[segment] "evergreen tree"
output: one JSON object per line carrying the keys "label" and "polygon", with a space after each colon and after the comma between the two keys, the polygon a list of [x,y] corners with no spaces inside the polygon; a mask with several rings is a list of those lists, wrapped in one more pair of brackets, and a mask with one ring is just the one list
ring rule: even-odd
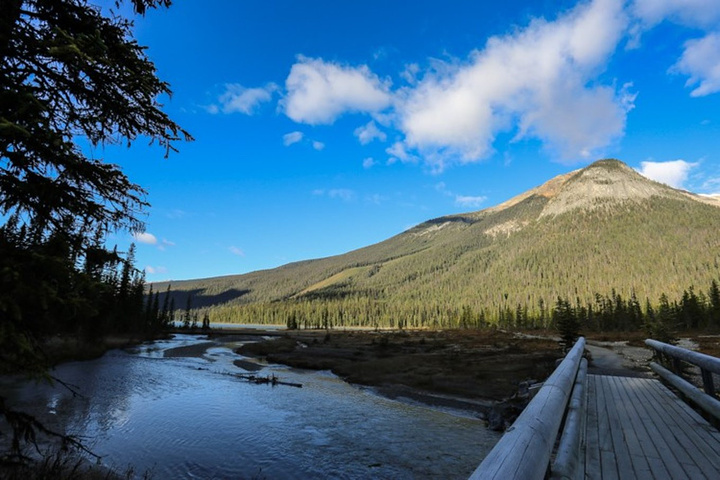
{"label": "evergreen tree", "polygon": [[709,325],[712,329],[716,329],[720,328],[720,289],[716,280],[714,278],[711,283],[710,289],[708,293],[709,303],[709,308],[708,321]]}
{"label": "evergreen tree", "polygon": [[666,295],[663,293],[660,298],[655,317],[655,321],[651,328],[652,337],[659,341],[667,343],[676,343],[677,339],[675,335],[675,330],[677,323],[677,309],[672,305],[670,303]]}
{"label": "evergreen tree", "polygon": [[186,307],[184,312],[183,319],[182,328],[186,329],[190,328],[191,320],[192,298],[192,294],[189,292],[187,296],[186,303]]}
{"label": "evergreen tree", "polygon": [[681,320],[687,329],[696,329],[699,327],[703,314],[703,308],[698,297],[694,292],[694,288],[691,285],[688,290],[684,290],[680,305],[680,312]]}
{"label": "evergreen tree", "polygon": [[170,309],[171,291],[171,285],[168,285],[167,289],[164,296],[163,301],[162,309],[160,315],[160,324],[165,328],[171,324],[171,313]]}
{"label": "evergreen tree", "polygon": [[580,329],[580,324],[575,313],[567,300],[558,297],[553,314],[554,319],[557,329],[561,336],[561,345],[564,351],[568,351],[572,347],[579,337]]}
{"label": "evergreen tree", "polygon": [[[54,333],[80,333],[96,335],[118,327],[116,320],[123,322],[136,313],[129,302],[132,281],[131,258],[125,263],[128,271],[116,272],[119,256],[102,248],[102,239],[107,232],[124,229],[141,230],[143,226],[137,215],[147,205],[142,188],[129,180],[118,166],[85,155],[83,144],[130,143],[140,136],[160,144],[168,154],[179,138],[192,139],[160,109],[157,96],[170,93],[168,84],[158,79],[154,66],[145,55],[145,49],[132,38],[131,22],[114,13],[104,17],[101,9],[81,0],[3,0],[0,17],[0,217],[5,222],[0,237],[0,371],[47,377],[48,366],[43,353],[43,339]],[[26,440],[34,438],[33,425],[15,415],[10,423]],[[170,4],[170,0],[131,0],[136,12]],[[0,415],[9,420],[13,412],[0,396]],[[20,442],[12,442],[14,458],[18,458]]]}

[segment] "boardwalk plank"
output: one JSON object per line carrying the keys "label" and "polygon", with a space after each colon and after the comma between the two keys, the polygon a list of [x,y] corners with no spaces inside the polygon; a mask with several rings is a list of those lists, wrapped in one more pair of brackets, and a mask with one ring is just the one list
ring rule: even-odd
{"label": "boardwalk plank", "polygon": [[599,447],[601,451],[612,451],[613,449],[612,439],[610,431],[610,425],[606,407],[605,395],[601,379],[601,376],[596,376],[596,383],[597,405],[597,411],[599,422],[599,428],[598,432],[599,438]]}
{"label": "boardwalk plank", "polygon": [[588,375],[587,380],[588,387],[587,396],[587,408],[586,433],[585,478],[588,480],[602,479],[600,455],[600,447],[598,433],[599,427],[596,388],[596,375]]}
{"label": "boardwalk plank", "polygon": [[[627,478],[648,478],[652,476],[650,468],[645,453],[642,448],[640,438],[640,432],[635,429],[629,414],[627,404],[622,397],[621,386],[615,377],[607,376],[603,379],[607,386],[614,410],[614,414],[618,420],[621,434],[628,451],[631,464],[632,471],[627,473]],[[621,477],[624,476],[621,470]]]}
{"label": "boardwalk plank", "polygon": [[656,424],[657,416],[651,403],[646,401],[640,390],[648,388],[645,383],[636,378],[627,378],[628,403],[634,407],[637,417],[644,427],[656,450],[657,456],[668,473],[663,477],[654,459],[648,459],[654,474],[658,478],[669,478],[683,480],[692,478],[687,475],[686,470],[680,462],[691,463],[690,458],[682,447],[674,449],[670,447]]}
{"label": "boardwalk plank", "polygon": [[636,381],[643,384],[643,388],[638,390],[638,396],[640,400],[646,407],[645,409],[658,432],[659,438],[664,438],[666,443],[672,450],[673,454],[684,467],[688,465],[694,464],[694,462],[685,446],[688,445],[692,446],[692,442],[678,429],[679,435],[672,434],[672,430],[678,430],[674,423],[669,423],[667,417],[668,412],[664,408],[653,391],[649,382],[655,382],[658,380],[638,379]]}
{"label": "boardwalk plank", "polygon": [[616,457],[613,451],[607,450],[601,450],[600,454],[601,456],[601,461],[602,479],[607,480],[615,480],[619,479],[617,467],[617,462]]}
{"label": "boardwalk plank", "polygon": [[611,385],[607,377],[601,376],[599,379],[605,399],[605,407],[610,429],[610,434],[612,441],[613,450],[617,464],[617,470],[620,479],[635,479],[637,476],[634,471],[629,448],[624,436],[622,427],[617,408],[617,403],[613,398]]}
{"label": "boardwalk plank", "polygon": [[585,479],[610,479],[643,478],[691,480],[706,478],[711,479],[720,478],[720,445],[718,432],[657,380],[649,379],[588,375],[588,398],[586,432]]}
{"label": "boardwalk plank", "polygon": [[689,465],[694,465],[700,468],[705,478],[720,478],[720,472],[706,459],[707,453],[698,448],[698,444],[704,444],[687,425],[687,419],[683,418],[685,412],[671,405],[681,400],[676,397],[668,390],[659,388],[660,381],[654,380],[646,380],[648,388],[640,391],[644,397],[647,404],[653,407],[656,417],[656,424],[663,434],[670,448],[677,452],[684,450],[692,464],[682,463],[687,472]]}
{"label": "boardwalk plank", "polygon": [[[698,461],[703,456],[703,463],[697,464],[706,472],[713,470],[711,477],[720,478],[720,442],[707,430],[714,428],[696,412],[688,407],[683,401],[663,385],[659,383],[653,385],[656,397],[663,400],[663,404],[666,416],[674,420],[695,446],[697,455],[692,456]],[[705,464],[710,468],[704,468]]]}
{"label": "boardwalk plank", "polygon": [[[627,418],[623,423],[626,436],[632,435],[636,436],[640,448],[643,456],[643,461],[647,464],[652,477],[657,478],[670,478],[670,474],[664,464],[652,439],[641,418],[645,414],[638,411],[643,409],[643,406],[638,404],[636,393],[633,388],[634,384],[626,377],[611,377],[611,380],[615,385],[618,395],[617,399],[622,406]],[[642,462],[640,465],[636,465],[636,473],[640,476],[641,474],[637,467],[643,468]],[[632,429],[632,433],[628,432]]]}

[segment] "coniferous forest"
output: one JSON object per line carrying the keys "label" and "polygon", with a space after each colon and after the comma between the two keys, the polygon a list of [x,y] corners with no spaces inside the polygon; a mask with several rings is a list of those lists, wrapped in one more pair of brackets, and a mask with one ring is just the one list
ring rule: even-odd
{"label": "coniferous forest", "polygon": [[[558,317],[576,321],[584,331],[645,331],[650,335],[666,338],[674,330],[720,329],[718,282],[720,275],[719,206],[706,199],[648,180],[617,160],[601,160],[585,168],[551,180],[544,185],[490,209],[430,220],[380,243],[335,257],[299,262],[244,275],[175,282],[169,295],[178,303],[191,296],[194,309],[216,322],[281,324],[293,328],[329,328],[335,326],[352,326],[394,328],[464,328],[489,326],[512,329],[555,329]],[[156,283],[155,288],[166,292],[170,283]]]}
{"label": "coniferous forest", "polygon": [[[168,154],[181,139],[193,139],[163,112],[157,96],[171,94],[169,85],[157,78],[155,66],[133,37],[131,21],[118,14],[105,15],[100,7],[78,0],[9,0],[2,3],[0,27],[0,236],[0,372],[51,380],[48,344],[62,336],[93,344],[106,335],[119,333],[138,338],[159,331],[170,318],[145,299],[143,274],[135,268],[134,246],[124,253],[106,245],[109,233],[143,231],[144,225],[139,217],[148,205],[144,189],[132,182],[110,159],[97,158],[103,144],[130,143],[141,137],[159,145]],[[0,416],[5,419],[0,433],[11,438],[9,451],[0,453],[0,464],[27,461],[20,448],[24,442],[34,443],[36,431],[49,432],[33,418],[12,408],[0,396]],[[136,14],[145,14],[148,9],[169,6],[170,0],[128,0]],[[68,436],[56,434],[65,444],[82,445]]]}
{"label": "coniferous forest", "polygon": [[[529,330],[539,329],[554,330],[558,328],[558,318],[569,318],[584,332],[644,331],[651,337],[669,339],[670,333],[686,330],[720,331],[720,290],[715,279],[706,289],[698,290],[691,286],[686,289],[675,299],[663,294],[653,302],[649,298],[639,299],[633,294],[626,298],[614,291],[604,295],[596,294],[591,302],[582,302],[579,298],[571,299],[558,297],[553,300],[540,298],[536,305],[519,304],[495,309],[477,308],[468,304],[454,304],[438,302],[427,304],[405,304],[358,296],[332,300],[317,298],[305,298],[289,301],[226,306],[197,309],[216,323],[238,323],[285,324],[289,329],[304,328],[365,327],[376,328],[495,328]],[[175,312],[174,317],[179,318],[181,312]],[[167,298],[167,291],[162,297]]]}

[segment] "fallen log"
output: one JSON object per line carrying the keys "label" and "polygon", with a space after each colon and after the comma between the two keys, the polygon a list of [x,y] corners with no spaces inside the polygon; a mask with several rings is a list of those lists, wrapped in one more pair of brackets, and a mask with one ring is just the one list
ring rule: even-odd
{"label": "fallen log", "polygon": [[302,388],[302,384],[282,381],[280,380],[273,374],[269,376],[259,376],[251,374],[235,374],[236,378],[242,379],[255,384],[269,384],[273,386],[280,385],[289,386],[298,388]]}

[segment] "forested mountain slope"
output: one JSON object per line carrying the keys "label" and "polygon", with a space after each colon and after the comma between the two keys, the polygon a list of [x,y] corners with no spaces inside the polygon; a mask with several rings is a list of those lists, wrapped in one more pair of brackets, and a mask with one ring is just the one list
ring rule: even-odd
{"label": "forested mountain slope", "polygon": [[[249,316],[264,315],[264,320],[285,323],[289,311],[320,312],[330,316],[357,315],[385,317],[413,312],[412,316],[440,315],[466,307],[491,319],[499,312],[523,310],[537,316],[560,296],[581,303],[594,303],[597,294],[609,295],[612,290],[626,298],[634,294],[642,302],[649,298],[654,303],[663,292],[674,297],[692,285],[704,290],[720,272],[720,200],[699,196],[646,179],[618,160],[600,160],[587,167],[553,179],[498,206],[471,213],[442,217],[425,222],[385,241],[338,256],[289,264],[275,269],[232,276],[172,283],[176,306],[184,306],[189,291],[193,295],[193,307],[210,307],[215,320],[250,321]],[[168,284],[154,284],[155,291],[164,291]]]}

